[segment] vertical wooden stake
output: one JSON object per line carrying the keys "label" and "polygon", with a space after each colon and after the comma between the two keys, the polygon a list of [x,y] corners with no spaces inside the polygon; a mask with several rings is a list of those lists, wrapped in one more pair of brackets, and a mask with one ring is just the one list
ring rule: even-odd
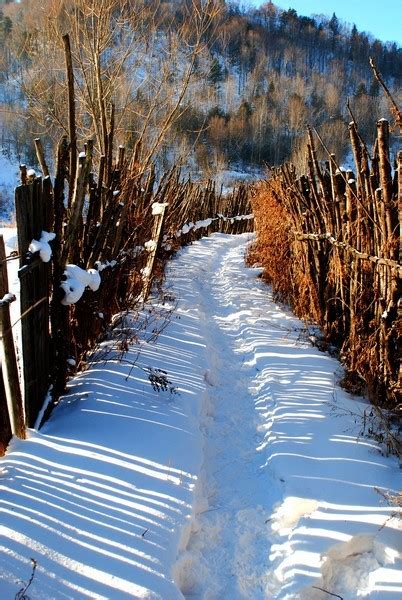
{"label": "vertical wooden stake", "polygon": [[124,163],[125,153],[125,147],[121,145],[120,144],[118,151],[118,155],[117,168],[121,171],[123,167]]}
{"label": "vertical wooden stake", "polygon": [[115,124],[115,107],[113,103],[111,106],[110,119],[109,130],[107,133],[107,144],[106,163],[106,167],[107,185],[110,186],[112,182],[113,168],[112,162],[113,158],[113,143]]}
{"label": "vertical wooden stake", "polygon": [[66,71],[68,90],[68,105],[69,125],[70,147],[70,158],[69,181],[69,208],[71,204],[74,183],[76,178],[77,160],[76,118],[75,117],[75,102],[74,79],[72,55],[69,35],[65,34],[63,38],[65,57]]}
{"label": "vertical wooden stake", "polygon": [[26,438],[25,424],[24,417],[22,398],[18,374],[18,370],[10,319],[10,303],[16,299],[13,295],[7,293],[0,302],[0,354],[4,379],[4,384],[11,427],[12,434],[22,439]]}
{"label": "vertical wooden stake", "polygon": [[[0,456],[3,456],[12,435],[7,400],[4,386],[3,371],[0,362]],[[7,266],[4,241],[2,235],[0,235],[0,299],[4,296],[8,290],[8,285]]]}
{"label": "vertical wooden stake", "polygon": [[37,158],[41,168],[43,176],[45,177],[49,177],[50,175],[48,167],[46,161],[42,144],[40,138],[35,138],[34,142],[36,151]]}
{"label": "vertical wooden stake", "polygon": [[20,176],[22,186],[27,184],[27,168],[25,164],[21,164],[20,167]]}
{"label": "vertical wooden stake", "polygon": [[143,288],[141,296],[141,301],[146,301],[150,291],[154,266],[156,255],[161,243],[163,229],[163,225],[166,212],[166,203],[161,203],[158,207],[158,203],[156,203],[156,208],[152,210],[155,217],[151,239],[154,243],[148,252],[148,257],[143,278]]}
{"label": "vertical wooden stake", "polygon": [[0,235],[0,300],[8,291],[8,281],[7,266],[6,259],[5,246],[4,242],[3,235]]}

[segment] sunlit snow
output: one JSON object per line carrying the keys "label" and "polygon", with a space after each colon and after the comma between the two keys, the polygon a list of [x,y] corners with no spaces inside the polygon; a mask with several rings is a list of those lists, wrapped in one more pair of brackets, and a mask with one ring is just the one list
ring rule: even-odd
{"label": "sunlit snow", "polygon": [[[397,600],[402,596],[402,532],[399,520],[375,488],[398,491],[402,486],[402,475],[396,458],[383,456],[375,440],[361,436],[362,419],[368,403],[350,396],[337,385],[340,367],[336,360],[311,346],[307,326],[273,300],[269,290],[258,277],[260,270],[244,268],[244,255],[250,235],[234,236],[215,234],[182,250],[169,266],[165,301],[140,315],[144,333],[162,327],[157,344],[141,340],[124,354],[106,342],[90,368],[69,381],[68,392],[40,431],[30,430],[28,441],[13,440],[6,456],[0,461],[0,545],[0,598],[13,598],[30,578],[34,559],[37,565],[32,583],[26,593],[31,600],[144,598],[214,600],[326,600],[333,595],[347,599]],[[164,389],[149,382],[165,376],[168,383]],[[170,322],[158,322],[158,313],[164,320],[171,310]]]}

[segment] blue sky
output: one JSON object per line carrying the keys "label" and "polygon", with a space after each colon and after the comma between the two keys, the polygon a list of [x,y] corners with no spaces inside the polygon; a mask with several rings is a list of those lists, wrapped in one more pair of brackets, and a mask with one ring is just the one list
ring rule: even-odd
{"label": "blue sky", "polygon": [[[402,0],[280,0],[273,0],[274,4],[284,9],[293,8],[301,15],[324,14],[331,16],[335,12],[338,18],[351,24],[355,23],[359,31],[366,31],[382,41],[395,41],[402,46]],[[261,0],[246,0],[247,3],[257,6],[265,3]]]}

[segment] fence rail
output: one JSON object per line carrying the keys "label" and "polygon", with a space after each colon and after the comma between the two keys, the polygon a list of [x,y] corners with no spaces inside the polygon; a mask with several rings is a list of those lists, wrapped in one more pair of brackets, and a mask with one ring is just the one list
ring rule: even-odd
{"label": "fence rail", "polygon": [[322,241],[326,240],[332,245],[342,249],[356,257],[359,260],[366,260],[379,265],[384,265],[396,271],[399,278],[402,278],[402,265],[393,260],[371,255],[357,250],[346,242],[339,241],[330,233],[321,234],[315,233],[307,234],[295,231],[293,231],[295,238],[299,240]]}

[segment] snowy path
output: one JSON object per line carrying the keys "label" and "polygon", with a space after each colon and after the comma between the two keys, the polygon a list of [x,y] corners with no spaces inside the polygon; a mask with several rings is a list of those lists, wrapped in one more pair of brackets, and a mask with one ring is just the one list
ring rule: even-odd
{"label": "snowy path", "polygon": [[[338,362],[310,346],[302,323],[267,299],[267,288],[255,281],[256,271],[244,269],[244,248],[233,239],[221,239],[222,252],[205,252],[201,268],[211,275],[196,280],[207,344],[207,386],[206,415],[202,427],[204,435],[204,463],[198,489],[198,510],[187,548],[176,565],[176,576],[186,597],[196,599],[329,598],[327,593],[310,587],[311,576],[320,576],[320,553],[330,553],[317,586],[350,599],[371,591],[370,597],[387,598],[395,591],[395,599],[402,591],[402,573],[380,570],[392,562],[401,546],[401,536],[377,531],[386,520],[378,495],[373,490],[374,485],[396,486],[395,476],[401,481],[400,473],[379,456],[372,442],[362,440],[356,444],[360,425],[348,412],[362,413],[365,407],[353,401],[334,384]],[[382,538],[389,540],[395,551],[389,548]]]}
{"label": "snowy path", "polygon": [[[252,387],[256,372],[253,344],[249,344],[266,325],[266,315],[262,318],[261,310],[266,304],[266,297],[261,289],[262,306],[251,308],[249,300],[250,279],[244,276],[244,269],[239,267],[243,262],[244,248],[227,239],[224,255],[209,254],[202,267],[212,275],[196,282],[208,350],[207,355],[205,417],[201,426],[204,436],[204,463],[198,488],[196,531],[190,538],[187,550],[176,565],[176,577],[186,598],[253,598],[264,597],[262,592],[267,586],[267,561],[270,545],[266,533],[269,508],[279,496],[275,491],[275,483],[264,478],[264,455],[255,450],[261,445],[263,433],[259,433],[259,412],[264,410],[265,401],[255,404],[256,387]],[[259,323],[255,324],[256,313],[259,317]],[[253,290],[253,303],[257,299]]]}
{"label": "snowy path", "polygon": [[197,533],[191,537],[188,547],[189,552],[183,556],[176,567],[176,577],[181,582],[182,591],[190,597],[202,597],[206,590],[211,597],[235,598],[238,584],[251,598],[263,578],[265,568],[259,574],[258,554],[268,554],[269,546],[261,537],[261,533],[266,529],[264,511],[258,506],[263,502],[267,503],[273,499],[261,477],[262,459],[256,452],[257,425],[255,409],[249,387],[251,367],[245,364],[250,355],[241,344],[248,332],[247,320],[248,310],[240,291],[249,282],[232,270],[241,255],[243,248],[229,246],[224,256],[211,254],[202,266],[212,276],[196,282],[201,300],[201,319],[204,324],[207,353],[205,416],[202,425],[204,436],[204,463],[200,479],[198,504]]}
{"label": "snowy path", "polygon": [[[396,600],[402,596],[402,529],[374,487],[402,490],[402,474],[396,459],[383,457],[374,441],[359,437],[365,404],[349,397],[336,384],[338,362],[309,345],[304,325],[270,299],[269,289],[259,281],[256,269],[245,269],[243,259],[248,236],[215,235],[183,250],[171,265],[168,279],[179,306],[156,344],[144,343],[135,369],[129,362],[136,359],[136,347],[125,356],[125,363],[116,359],[97,364],[71,381],[70,390],[41,432],[31,431],[27,442],[15,441],[0,465],[0,599],[12,599],[31,574],[31,557],[38,561],[34,579],[27,592],[31,600],[157,598],[164,600],[321,600],[330,598]],[[164,369],[180,395],[153,391],[147,380],[148,367]],[[169,292],[165,309],[172,303]],[[152,317],[148,330],[156,326]]]}

